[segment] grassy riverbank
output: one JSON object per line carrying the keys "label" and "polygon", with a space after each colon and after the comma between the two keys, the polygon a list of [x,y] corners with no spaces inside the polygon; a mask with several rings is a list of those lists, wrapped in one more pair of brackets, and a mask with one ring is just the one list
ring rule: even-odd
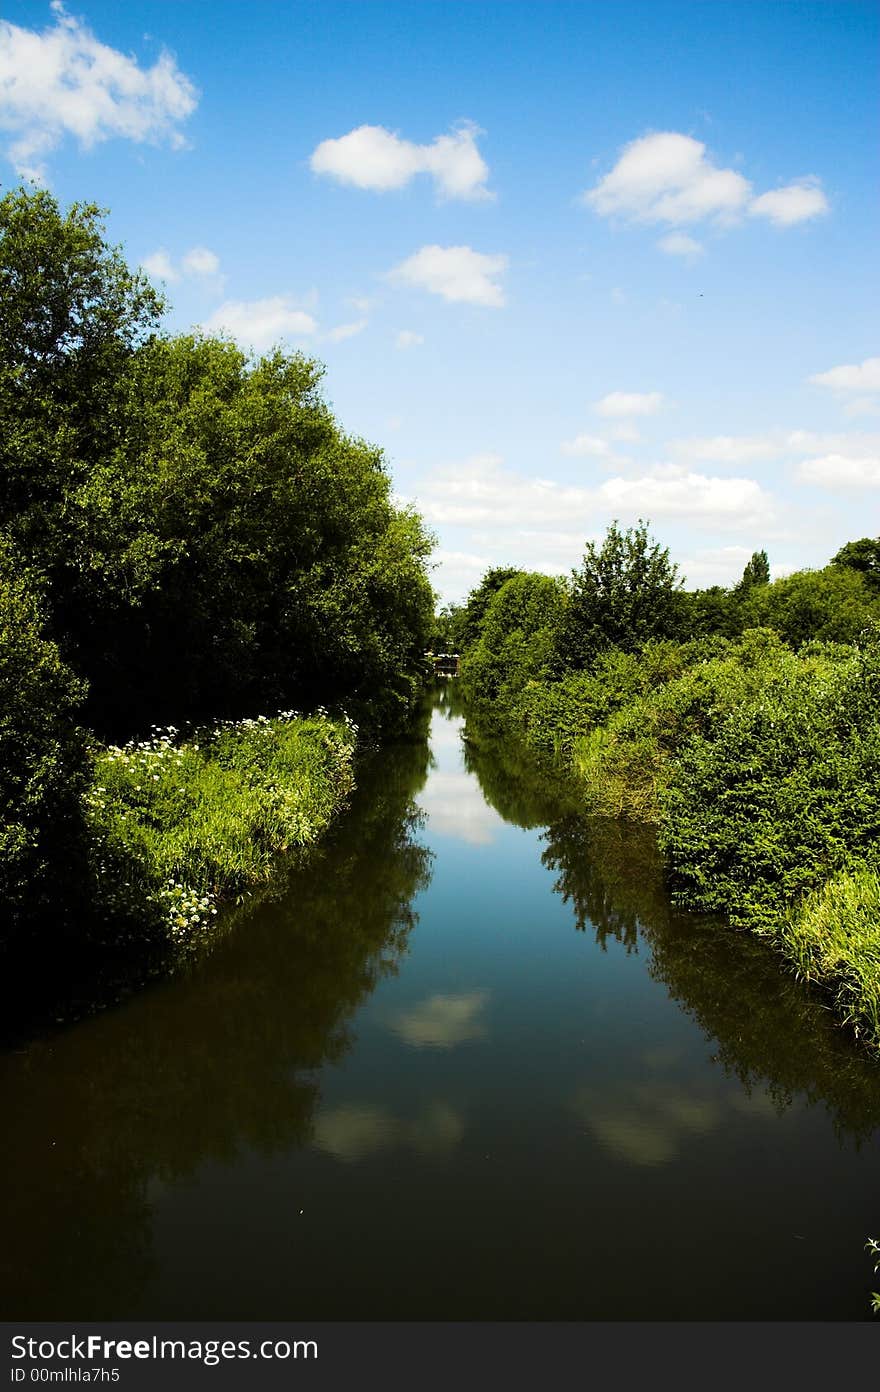
{"label": "grassy riverbank", "polygon": [[357,728],[347,721],[285,712],[276,716],[221,723],[181,738],[176,730],[155,731],[151,740],[98,749],[94,754],[93,778],[85,797],[87,837],[95,900],[105,921],[139,936],[147,927],[177,942],[190,936],[212,916],[222,902],[241,895],[270,877],[279,853],[314,842],[340,810],[353,786],[352,763]]}
{"label": "grassy riverbank", "polygon": [[[690,641],[650,638],[634,651],[608,645],[580,670],[565,670],[553,632],[565,624],[565,595],[555,599],[544,576],[508,580],[489,606],[481,635],[463,659],[461,683],[472,702],[530,746],[562,761],[578,778],[586,807],[596,814],[655,824],[675,899],[696,912],[727,914],[734,924],[764,936],[800,976],[825,991],[837,1015],[877,1052],[880,1045],[880,627],[868,625],[854,642],[807,641],[795,646],[772,628],[751,628],[730,639],[716,632]],[[498,644],[505,607],[534,618],[522,600],[527,580],[542,603],[535,637],[522,625],[515,644],[509,630]],[[563,611],[556,619],[547,596]]]}

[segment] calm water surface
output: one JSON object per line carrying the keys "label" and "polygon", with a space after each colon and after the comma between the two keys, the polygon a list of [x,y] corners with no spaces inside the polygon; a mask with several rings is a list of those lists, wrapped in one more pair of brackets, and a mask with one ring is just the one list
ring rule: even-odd
{"label": "calm water surface", "polygon": [[5,1318],[711,1318],[868,1319],[872,1271],[863,1243],[880,1232],[880,1069],[862,1059],[760,944],[670,909],[650,836],[581,817],[564,783],[537,772],[509,742],[493,743],[454,713],[454,692],[445,691],[408,740],[378,756],[363,774],[355,805],[327,844],[287,872],[274,898],[246,909],[180,971],[100,1013],[16,1044],[0,1060],[0,1111],[6,1124],[4,1191],[9,1209],[0,1259]]}

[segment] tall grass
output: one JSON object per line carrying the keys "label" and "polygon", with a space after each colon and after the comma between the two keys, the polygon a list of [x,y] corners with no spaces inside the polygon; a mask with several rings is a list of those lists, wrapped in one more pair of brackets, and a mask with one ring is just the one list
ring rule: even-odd
{"label": "tall grass", "polygon": [[312,842],[327,826],[353,786],[352,759],[357,727],[322,715],[305,718],[286,712],[198,730],[182,740],[175,729],[156,730],[150,740],[101,749],[94,752],[93,777],[85,802],[96,896],[103,917],[123,937],[154,929],[176,940],[192,934],[217,911],[218,904],[269,878],[279,852]]}
{"label": "tall grass", "polygon": [[856,1033],[880,1042],[880,874],[874,869],[864,866],[837,875],[790,910],[780,931],[780,943],[802,979],[821,985],[832,992],[836,1010],[853,1028]]}

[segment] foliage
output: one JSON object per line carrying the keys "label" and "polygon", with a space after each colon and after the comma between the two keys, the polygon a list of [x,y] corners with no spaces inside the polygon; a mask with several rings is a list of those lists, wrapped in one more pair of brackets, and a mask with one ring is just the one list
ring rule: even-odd
{"label": "foliage", "polygon": [[832,992],[837,1013],[851,1024],[857,1034],[864,1032],[876,1040],[880,1039],[880,877],[876,869],[860,866],[839,873],[808,895],[787,913],[780,932],[780,940],[787,955],[803,979],[824,986]]}
{"label": "foliage", "polygon": [[880,597],[876,596],[863,576],[856,570],[845,566],[831,565],[819,571],[803,570],[766,585],[753,586],[744,597],[741,607],[741,621],[744,627],[772,627],[794,648],[813,639],[852,643],[873,620],[880,620]]}
{"label": "foliage", "polygon": [[213,718],[291,704],[336,703],[391,718],[411,706],[434,603],[424,566],[431,542],[415,513],[395,507],[382,452],[343,433],[319,393],[322,368],[299,354],[274,353],[252,362],[230,342],[198,336],[156,337],[162,300],[104,239],[99,209],[76,204],[64,215],[49,193],[18,191],[0,201],[0,453],[0,526],[5,526],[45,578],[48,622],[65,658],[89,681],[89,717],[96,726],[117,736],[160,722]]}
{"label": "foliage", "polygon": [[479,640],[467,650],[461,664],[460,677],[467,693],[475,702],[495,701],[504,692],[506,697],[522,688],[528,680],[546,671],[553,653],[556,634],[566,600],[563,582],[539,573],[521,572],[506,580],[488,604]]}
{"label": "foliage", "polygon": [[175,730],[156,731],[150,740],[98,751],[94,761],[94,778],[86,800],[96,898],[114,935],[125,922],[139,934],[144,921],[176,938],[202,926],[219,901],[239,894],[269,878],[279,852],[311,842],[327,825],[352,786],[351,765],[355,731],[352,726],[322,717],[302,719],[287,711],[276,717],[222,723],[177,743]]}
{"label": "foliage", "polygon": [[71,517],[70,494],[118,443],[128,367],[138,345],[146,341],[158,322],[164,303],[143,275],[129,271],[118,249],[109,247],[104,240],[102,211],[92,204],[74,204],[64,216],[48,191],[19,189],[0,198],[0,468],[0,523],[51,575],[54,590],[63,583],[62,574],[68,562],[66,529]]}
{"label": "foliage", "polygon": [[76,844],[78,801],[85,780],[86,760],[84,734],[74,724],[87,688],[62,661],[57,646],[45,637],[42,610],[32,580],[9,544],[0,537],[0,899],[4,904],[7,933],[40,910],[52,883],[63,880]]}
{"label": "foliage", "polygon": [[459,606],[452,611],[452,621],[449,634],[452,650],[464,653],[479,640],[491,602],[509,579],[525,573],[514,567],[493,567],[488,570],[478,586],[471,592],[463,606]]}
{"label": "foliage", "polygon": [[880,812],[880,643],[875,639],[844,656],[834,650],[798,657],[782,653],[763,668],[764,680],[735,704],[714,730],[695,734],[678,755],[674,780],[663,795],[660,832],[681,901],[702,910],[726,910],[736,922],[774,933],[790,906],[852,862],[876,857]]}
{"label": "foliage", "polygon": [[768,556],[766,550],[754,551],[750,559],[745,566],[741,580],[737,588],[740,594],[745,594],[756,585],[762,585],[770,583],[770,569]]}
{"label": "foliage", "polygon": [[637,652],[649,639],[679,636],[682,622],[681,586],[677,568],[670,560],[668,551],[650,538],[647,522],[622,532],[616,522],[609,527],[601,547],[588,542],[581,568],[573,572],[570,600],[556,646],[562,669],[589,669],[598,653],[610,646]]}
{"label": "foliage", "polygon": [[861,574],[874,592],[880,591],[880,537],[875,539],[865,538],[847,543],[840,549],[832,559],[831,564],[852,568]]}

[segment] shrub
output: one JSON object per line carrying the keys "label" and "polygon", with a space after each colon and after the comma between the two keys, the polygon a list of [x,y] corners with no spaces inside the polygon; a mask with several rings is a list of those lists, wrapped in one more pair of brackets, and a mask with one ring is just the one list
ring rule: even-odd
{"label": "shrub", "polygon": [[783,915],[804,894],[817,888],[851,861],[876,855],[880,824],[880,645],[875,638],[843,659],[822,654],[798,658],[781,653],[763,669],[764,679],[734,704],[715,729],[697,734],[680,750],[673,777],[661,796],[660,841],[669,858],[678,899],[695,909],[727,911],[735,922],[766,931],[776,931]]}

